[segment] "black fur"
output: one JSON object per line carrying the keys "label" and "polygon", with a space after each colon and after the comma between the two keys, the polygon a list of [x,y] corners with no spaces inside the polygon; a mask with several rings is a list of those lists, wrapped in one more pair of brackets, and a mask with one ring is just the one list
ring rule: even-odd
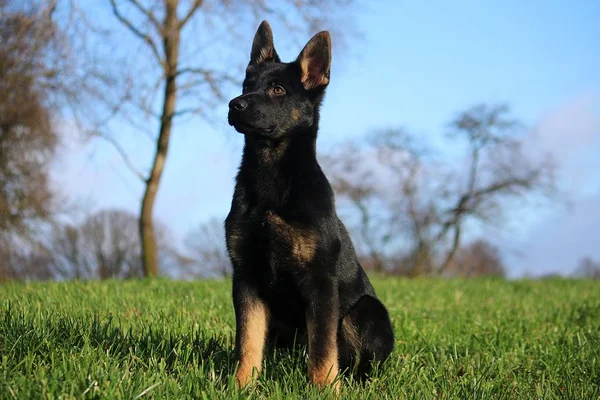
{"label": "black fur", "polygon": [[[249,307],[261,303],[268,311],[268,337],[278,345],[289,346],[295,340],[308,343],[309,365],[318,366],[328,358],[328,354],[337,354],[340,369],[352,369],[361,377],[367,376],[371,362],[385,360],[394,348],[393,332],[387,310],[377,298],[369,279],[359,263],[348,233],[336,213],[332,188],[317,162],[316,147],[320,105],[329,81],[330,41],[328,32],[321,32],[311,39],[295,62],[282,64],[274,48],[271,31],[267,23],[263,21],[255,37],[243,87],[243,94],[229,102],[229,123],[245,136],[245,144],[230,212],[225,223],[228,250],[233,264],[233,299],[236,315],[236,352],[242,359],[248,351],[243,347],[248,345],[241,336],[252,328],[244,325],[251,323]],[[262,332],[252,332],[262,342]],[[331,353],[333,346],[337,346],[339,351]]]}

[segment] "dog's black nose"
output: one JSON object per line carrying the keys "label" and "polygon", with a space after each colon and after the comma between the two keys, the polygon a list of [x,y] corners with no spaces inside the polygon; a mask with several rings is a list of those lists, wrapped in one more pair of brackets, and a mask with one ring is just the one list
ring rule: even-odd
{"label": "dog's black nose", "polygon": [[230,109],[234,109],[238,111],[241,111],[247,107],[248,105],[247,101],[243,99],[238,97],[230,101],[229,106]]}

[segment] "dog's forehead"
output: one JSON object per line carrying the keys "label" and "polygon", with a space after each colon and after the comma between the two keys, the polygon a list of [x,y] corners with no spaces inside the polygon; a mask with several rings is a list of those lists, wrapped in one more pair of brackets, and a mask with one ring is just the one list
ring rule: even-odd
{"label": "dog's forehead", "polygon": [[271,62],[267,63],[263,63],[256,65],[249,65],[246,70],[246,81],[250,80],[257,83],[262,82],[267,80],[278,79],[285,80],[289,79],[288,68],[289,70],[289,64],[285,63],[280,63]]}

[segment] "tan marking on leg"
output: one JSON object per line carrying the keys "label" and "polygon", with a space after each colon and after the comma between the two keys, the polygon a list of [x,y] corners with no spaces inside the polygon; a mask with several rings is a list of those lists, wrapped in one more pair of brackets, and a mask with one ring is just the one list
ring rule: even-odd
{"label": "tan marking on leg", "polygon": [[349,347],[349,350],[353,355],[355,359],[354,364],[356,367],[360,361],[361,350],[362,346],[362,342],[359,331],[358,327],[354,321],[348,316],[345,316],[342,321],[342,333]]}
{"label": "tan marking on leg", "polygon": [[360,358],[362,346],[362,341],[360,336],[360,332],[357,325],[349,316],[345,316],[342,320],[342,334],[348,346],[348,350],[354,358],[353,362],[350,366],[351,370],[357,368],[360,363]]}
{"label": "tan marking on leg", "polygon": [[332,383],[338,374],[339,367],[338,362],[338,351],[337,346],[335,343],[330,349],[325,359],[318,364],[314,365],[309,358],[308,369],[309,378],[312,383],[320,386]]}
{"label": "tan marking on leg", "polygon": [[243,324],[240,351],[240,360],[236,378],[238,385],[242,386],[246,386],[252,379],[256,379],[262,368],[263,353],[268,327],[268,310],[263,302],[259,301],[254,301],[246,312]]}
{"label": "tan marking on leg", "polygon": [[[310,337],[314,335],[314,331],[310,328],[309,334],[309,347],[308,372],[310,382],[319,386],[327,385],[333,383],[339,372],[338,356],[337,333],[337,324],[334,323],[334,327],[328,330],[328,335],[325,345],[326,351],[327,349],[326,356],[322,359],[314,362],[311,356],[311,347],[316,339]],[[339,392],[340,386],[339,379],[334,385],[335,390]]]}
{"label": "tan marking on leg", "polygon": [[292,256],[301,262],[310,262],[314,257],[316,253],[318,238],[317,234],[313,231],[305,229],[294,227],[286,222],[279,216],[271,212],[267,212],[267,219],[271,224],[284,238],[290,245],[292,250]]}

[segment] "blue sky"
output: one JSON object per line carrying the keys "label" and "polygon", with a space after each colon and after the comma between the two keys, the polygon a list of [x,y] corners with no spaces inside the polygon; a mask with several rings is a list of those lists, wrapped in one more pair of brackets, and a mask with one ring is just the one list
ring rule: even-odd
{"label": "blue sky", "polygon": [[[433,144],[439,142],[444,125],[459,111],[479,102],[508,102],[517,117],[537,131],[536,151],[553,151],[561,165],[560,185],[568,195],[571,204],[543,205],[516,210],[520,223],[510,222],[504,230],[486,229],[484,233],[503,248],[513,276],[561,271],[573,268],[580,256],[590,255],[600,259],[600,15],[600,3],[591,1],[415,2],[389,1],[357,5],[353,25],[363,36],[359,38],[350,38],[341,52],[334,46],[332,78],[322,110],[320,146],[327,147],[345,139],[364,136],[375,129],[404,126]],[[156,216],[170,226],[177,238],[211,217],[224,218],[228,211],[243,138],[226,124],[226,107],[219,107],[213,124],[194,120],[176,126],[156,208]],[[112,206],[137,211],[142,187],[124,166],[116,152],[103,142],[93,141],[83,145],[69,144],[55,169],[58,183],[75,197],[96,208]],[[301,48],[277,47],[277,43],[285,43],[286,31],[273,25],[276,48],[284,60],[293,60]],[[141,167],[148,165],[151,145],[135,139],[142,148],[133,156]],[[247,42],[238,44],[241,58],[247,56],[254,31],[249,33]]]}

